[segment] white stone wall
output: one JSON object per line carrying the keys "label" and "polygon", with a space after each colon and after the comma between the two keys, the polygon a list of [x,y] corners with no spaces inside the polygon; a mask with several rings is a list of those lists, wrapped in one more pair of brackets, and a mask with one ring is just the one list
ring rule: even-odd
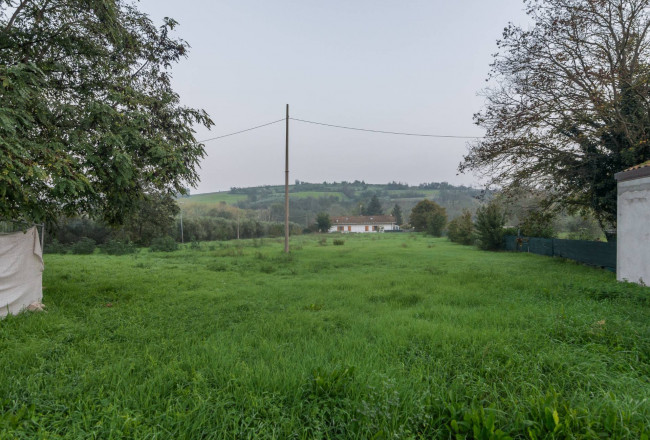
{"label": "white stone wall", "polygon": [[[368,229],[366,232],[366,225],[348,225],[334,224],[329,230],[329,232],[355,233],[366,233],[379,232],[389,230],[398,229],[397,225],[377,225],[379,230],[373,232],[373,225],[367,225]],[[343,227],[343,231],[339,231],[337,227]]]}
{"label": "white stone wall", "polygon": [[618,182],[617,233],[617,279],[650,285],[650,176],[636,179]]}

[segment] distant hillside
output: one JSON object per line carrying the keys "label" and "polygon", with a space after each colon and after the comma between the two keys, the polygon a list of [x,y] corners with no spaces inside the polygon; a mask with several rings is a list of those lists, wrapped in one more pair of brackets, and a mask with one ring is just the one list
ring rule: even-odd
{"label": "distant hillside", "polygon": [[[449,218],[456,217],[464,208],[474,211],[478,203],[476,198],[482,192],[478,189],[464,186],[456,186],[443,182],[426,183],[415,186],[394,182],[383,184],[368,184],[362,181],[322,183],[297,182],[289,187],[291,208],[290,213],[291,221],[306,225],[314,221],[316,214],[323,211],[333,215],[345,215],[358,214],[375,194],[380,200],[383,210],[387,215],[397,203],[407,218],[413,206],[419,201],[426,198],[435,201],[447,209]],[[260,216],[270,221],[281,221],[284,217],[284,185],[241,188],[233,188],[229,191],[193,195],[179,199],[179,204],[186,208],[199,208],[203,211],[222,208],[225,204],[247,210],[260,211]]]}

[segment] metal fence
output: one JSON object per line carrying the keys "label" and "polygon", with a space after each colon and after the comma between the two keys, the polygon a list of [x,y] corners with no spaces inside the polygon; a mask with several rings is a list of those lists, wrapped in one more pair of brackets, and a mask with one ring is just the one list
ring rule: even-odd
{"label": "metal fence", "polygon": [[607,270],[615,272],[617,255],[615,241],[609,242],[605,242],[574,240],[554,239],[530,237],[505,236],[504,248],[509,251],[528,252],[542,255],[559,257],[574,260],[586,264],[603,268]]}

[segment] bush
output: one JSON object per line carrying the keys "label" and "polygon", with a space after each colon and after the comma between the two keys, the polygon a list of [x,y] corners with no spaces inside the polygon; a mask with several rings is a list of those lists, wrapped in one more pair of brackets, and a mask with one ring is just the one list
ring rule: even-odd
{"label": "bush", "polygon": [[49,254],[65,254],[69,251],[69,247],[61,243],[55,238],[56,239],[53,239],[51,243],[47,244],[45,244],[43,251],[44,253]]}
{"label": "bush", "polygon": [[178,249],[178,244],[173,238],[169,236],[164,236],[166,237],[161,237],[153,239],[150,247],[150,251],[155,252],[170,252],[174,251]]}
{"label": "bush", "polygon": [[333,241],[333,245],[337,246],[341,246],[344,245],[345,241],[346,240],[340,239],[334,239]]}
{"label": "bush", "polygon": [[555,216],[553,213],[534,210],[530,210],[520,224],[521,235],[529,237],[552,238],[556,235],[555,234],[553,223]]}
{"label": "bush", "polygon": [[479,248],[486,250],[496,250],[501,249],[504,235],[505,213],[496,202],[490,202],[489,204],[479,207],[476,213],[476,221],[474,225]]}
{"label": "bush", "polygon": [[94,253],[96,246],[96,242],[92,239],[87,237],[83,237],[78,241],[71,246],[71,250],[73,254],[82,255],[86,255]]}
{"label": "bush", "polygon": [[451,221],[448,226],[448,236],[451,241],[462,244],[469,245],[473,243],[474,239],[473,233],[474,231],[471,214],[468,210],[464,210],[462,214]]}
{"label": "bush", "polygon": [[110,255],[122,255],[131,254],[137,252],[137,248],[135,244],[130,242],[125,242],[118,240],[110,240],[105,244],[100,246],[100,252]]}

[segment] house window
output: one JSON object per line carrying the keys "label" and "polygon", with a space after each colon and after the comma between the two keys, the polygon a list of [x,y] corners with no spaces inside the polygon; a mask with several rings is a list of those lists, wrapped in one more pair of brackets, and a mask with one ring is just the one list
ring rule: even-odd
{"label": "house window", "polygon": [[376,226],[373,226],[373,231],[378,231],[378,226],[374,225]]}
{"label": "house window", "polygon": [[337,226],[337,231],[340,232],[344,231],[344,227],[342,226]]}
{"label": "house window", "polygon": [[365,227],[365,231],[368,232],[369,231],[369,227],[367,224]]}
{"label": "house window", "polygon": [[348,226],[348,232],[351,232],[351,226]]}

